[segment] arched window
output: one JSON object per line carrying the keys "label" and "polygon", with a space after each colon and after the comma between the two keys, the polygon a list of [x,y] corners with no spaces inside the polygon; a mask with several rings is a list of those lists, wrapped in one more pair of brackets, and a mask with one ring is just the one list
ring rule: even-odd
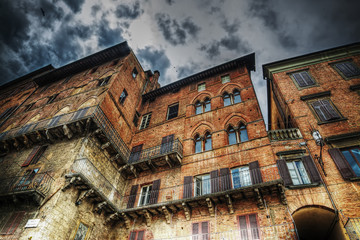
{"label": "arched window", "polygon": [[241,101],[240,91],[236,89],[235,89],[233,93],[234,104],[242,102]]}
{"label": "arched window", "polygon": [[205,107],[204,111],[207,112],[211,110],[211,102],[209,98],[206,98],[204,102],[205,106]]}
{"label": "arched window", "polygon": [[202,143],[201,139],[199,135],[196,135],[195,138],[195,153],[203,152],[202,151]]}
{"label": "arched window", "polygon": [[204,142],[205,151],[211,150],[212,148],[212,142],[211,135],[210,133],[206,133],[205,137]]}
{"label": "arched window", "polygon": [[195,104],[196,112],[196,114],[201,114],[203,111],[203,107],[201,102],[199,101],[198,100]]}
{"label": "arched window", "polygon": [[229,145],[236,144],[237,142],[236,132],[235,132],[234,128],[230,126],[228,130],[228,139]]}
{"label": "arched window", "polygon": [[248,141],[248,137],[247,130],[245,125],[241,124],[239,128],[239,132],[240,138],[239,136],[240,142],[243,142]]}
{"label": "arched window", "polygon": [[231,99],[229,94],[228,93],[224,93],[223,97],[224,105],[224,106],[228,106],[231,105]]}
{"label": "arched window", "polygon": [[227,131],[228,135],[228,141],[229,145],[230,145],[234,144],[248,141],[248,136],[246,126],[242,123],[241,123],[238,129],[235,129],[231,126],[229,127]]}

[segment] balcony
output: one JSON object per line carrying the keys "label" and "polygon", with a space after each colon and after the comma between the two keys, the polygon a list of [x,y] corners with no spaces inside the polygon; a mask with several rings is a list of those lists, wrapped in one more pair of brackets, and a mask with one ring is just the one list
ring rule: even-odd
{"label": "balcony", "polygon": [[[235,176],[232,174],[204,180],[200,184],[194,180],[187,184],[181,184],[165,188],[155,187],[155,181],[152,188],[153,189],[145,193],[137,189],[136,194],[126,195],[122,197],[119,214],[117,219],[124,221],[127,228],[131,227],[130,220],[143,216],[146,220],[147,226],[151,225],[152,216],[157,215],[163,215],[169,224],[172,214],[183,210],[187,220],[191,220],[191,209],[203,206],[208,208],[210,217],[215,215],[215,207],[218,203],[226,205],[230,214],[234,213],[234,207],[233,202],[245,199],[256,202],[259,208],[263,209],[265,205],[263,195],[277,195],[282,203],[286,205],[283,183],[277,173],[277,167],[274,165],[264,167],[253,170],[248,170]],[[239,180],[232,180],[235,178]],[[255,180],[254,176],[257,176]]]}
{"label": "balcony", "polygon": [[40,205],[41,201],[45,198],[49,191],[50,191],[51,185],[54,180],[47,172],[43,173],[33,173],[26,175],[13,177],[2,179],[0,179],[0,194],[2,200],[6,199],[10,199],[14,201],[20,201],[24,202],[26,198],[33,201],[38,205]]}
{"label": "balcony", "polygon": [[345,227],[347,233],[350,239],[360,239],[360,218],[348,218],[346,222],[344,227]]}
{"label": "balcony", "polygon": [[77,205],[81,204],[85,199],[91,199],[96,205],[96,212],[100,212],[103,210],[108,213],[114,213],[120,210],[118,208],[121,203],[121,196],[117,189],[113,186],[103,174],[94,166],[92,162],[85,158],[75,160],[70,169],[70,173],[65,175],[67,183],[62,190],[64,191],[72,186],[76,188],[81,192],[80,195],[76,201]]}
{"label": "balcony", "polygon": [[183,156],[183,148],[182,144],[178,138],[176,140],[143,150],[138,152],[132,153],[130,155],[128,163],[122,167],[120,169],[121,174],[127,178],[130,177],[137,177],[141,172],[150,170],[154,172],[158,169],[161,169],[167,166],[171,168],[181,165],[182,160]]}
{"label": "balcony", "polygon": [[287,129],[282,129],[272,130],[268,131],[268,136],[271,142],[272,141],[279,141],[294,140],[303,138],[299,129],[297,128],[291,128]]}
{"label": "balcony", "polygon": [[15,128],[0,134],[0,153],[6,153],[10,151],[20,150],[22,148],[29,148],[34,145],[40,145],[46,143],[51,143],[65,139],[70,139],[76,136],[83,136],[87,133],[91,132],[98,139],[101,144],[101,148],[106,150],[112,158],[114,160],[121,165],[125,164],[130,154],[129,150],[116,130],[103,112],[100,107],[96,106],[81,109],[77,111],[53,117],[53,118],[39,121],[35,123],[28,124],[21,127]]}
{"label": "balcony", "polygon": [[172,234],[170,232],[168,237],[162,238],[154,238],[154,240],[227,240],[250,239],[260,239],[273,240],[284,239],[295,240],[299,239],[296,232],[296,226],[292,223],[284,223],[282,224],[272,225],[246,229],[209,233],[200,234],[184,236],[171,236]]}

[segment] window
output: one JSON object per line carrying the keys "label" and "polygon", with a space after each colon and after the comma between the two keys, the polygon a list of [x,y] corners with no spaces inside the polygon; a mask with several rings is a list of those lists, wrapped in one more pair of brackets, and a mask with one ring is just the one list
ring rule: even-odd
{"label": "window", "polygon": [[337,149],[339,148],[329,149],[329,152],[335,163],[341,174],[344,179],[348,180],[352,178],[360,177],[360,150],[359,146],[354,146],[345,148]]}
{"label": "window", "polygon": [[171,105],[168,107],[167,120],[169,120],[173,118],[176,118],[178,116],[179,104],[177,103],[172,105]]}
{"label": "window", "polygon": [[211,135],[210,133],[206,133],[204,141],[204,150],[207,151],[212,149],[212,144]]}
{"label": "window", "polygon": [[152,188],[152,185],[146,185],[148,186],[143,186],[141,189],[141,190],[138,206],[143,206],[149,204],[150,196]]}
{"label": "window", "polygon": [[224,106],[228,106],[233,104],[240,103],[242,101],[241,98],[240,91],[236,89],[231,93],[230,94],[226,92],[223,95],[223,100]]}
{"label": "window", "polygon": [[195,153],[203,152],[202,151],[202,141],[199,135],[196,135],[195,138]]}
{"label": "window", "polygon": [[224,84],[230,82],[230,76],[228,75],[224,75],[226,76],[221,76],[221,80],[222,84]]}
{"label": "window", "polygon": [[140,130],[144,129],[148,127],[151,119],[152,113],[148,113],[148,114],[143,115],[142,122],[141,120]]}
{"label": "window", "polygon": [[201,222],[197,223],[193,223],[192,226],[192,240],[208,240],[209,238],[209,226],[208,222]]}
{"label": "window", "polygon": [[3,224],[4,222],[4,224],[1,229],[0,234],[1,235],[9,235],[13,234],[20,224],[24,217],[25,213],[26,212],[22,211],[20,212],[14,212],[9,215],[10,216],[5,217]]}
{"label": "window", "polygon": [[199,133],[198,135],[197,133],[194,138],[195,144],[195,153],[199,153],[205,151],[211,150],[212,148],[212,141],[211,137],[212,137],[211,133],[207,132],[205,133],[205,137],[200,137]]}
{"label": "window", "polygon": [[249,168],[248,166],[244,166],[242,167],[231,169],[231,173],[232,179],[233,188],[239,188],[251,185],[251,180]]}
{"label": "window", "polygon": [[21,178],[14,186],[12,190],[17,191],[27,190],[29,187],[30,189],[32,188],[32,184],[35,177],[39,170],[39,168],[34,168],[36,169],[31,169],[27,170],[23,176]]}
{"label": "window", "polygon": [[315,81],[313,79],[307,71],[300,71],[302,72],[292,73],[291,75],[293,80],[295,80],[296,85],[301,88],[315,85]]}
{"label": "window", "polygon": [[206,89],[206,87],[205,83],[200,83],[202,84],[198,84],[198,92],[202,91]]}
{"label": "window", "polygon": [[143,145],[143,144],[135,146],[134,146],[131,151],[129,158],[129,163],[137,162],[140,158],[141,152]]}
{"label": "window", "polygon": [[194,178],[195,192],[195,196],[199,196],[212,193],[211,192],[211,189],[210,174],[205,174],[207,175],[197,176]]}
{"label": "window", "polygon": [[174,134],[173,134],[166,136],[162,138],[160,153],[163,154],[169,153],[173,151]]}
{"label": "window", "polygon": [[124,89],[120,96],[119,101],[119,103],[123,104],[124,103],[126,98],[128,95],[127,91],[125,90],[127,89]]}
{"label": "window", "polygon": [[354,62],[350,61],[345,61],[347,62],[342,62],[333,64],[333,66],[341,76],[347,79],[354,77],[360,76],[360,70],[359,68]]}
{"label": "window", "polygon": [[248,141],[248,137],[247,130],[245,125],[241,123],[239,127],[240,128],[235,129],[231,126],[229,126],[228,131],[228,139],[229,145],[230,145],[234,144]]}
{"label": "window", "polygon": [[140,115],[136,110],[133,120],[134,125],[137,126],[138,124],[138,122]]}
{"label": "window", "polygon": [[138,74],[138,72],[136,68],[134,68],[132,72],[132,77],[135,79]]}
{"label": "window", "polygon": [[130,235],[129,240],[143,240],[144,238],[144,231],[131,231]]}
{"label": "window", "polygon": [[360,148],[358,147],[354,147],[350,148],[346,148],[341,150],[341,152],[349,164],[353,171],[357,177],[360,177]]}
{"label": "window", "polygon": [[257,219],[257,215],[255,214],[251,214],[249,215],[239,216],[240,235],[240,239],[243,240],[255,240],[260,239],[260,235],[258,227]]}
{"label": "window", "polygon": [[342,118],[340,114],[336,109],[330,100],[331,99],[320,99],[322,100],[318,100],[310,102],[310,104],[316,114],[317,117],[320,122],[325,122],[340,119]]}
{"label": "window", "polygon": [[211,110],[211,102],[209,98],[205,98],[204,102],[197,101],[195,104],[195,111],[196,115],[199,114],[204,113],[202,112],[207,112]]}
{"label": "window", "polygon": [[89,227],[89,226],[81,222],[80,222],[76,233],[74,237],[74,240],[85,240],[88,233]]}
{"label": "window", "polygon": [[48,146],[36,146],[32,151],[28,157],[21,166],[21,167],[25,167],[30,165],[32,164],[36,164],[39,160],[45,151],[47,147]]}
{"label": "window", "polygon": [[24,111],[26,112],[30,110],[34,105],[36,103],[32,103],[27,105],[26,104]]}
{"label": "window", "polygon": [[108,84],[111,77],[112,76],[108,76],[104,78],[102,78],[98,80],[99,82],[98,86],[104,86]]}
{"label": "window", "polygon": [[93,67],[95,68],[91,69],[90,74],[92,74],[96,72],[98,68],[99,67]]}
{"label": "window", "polygon": [[286,163],[288,168],[293,185],[309,184],[310,182],[309,178],[302,162],[303,161],[297,160],[293,161],[291,161]]}
{"label": "window", "polygon": [[56,98],[58,95],[59,94],[55,94],[51,96],[50,96],[47,102],[47,104],[49,104],[53,102]]}
{"label": "window", "polygon": [[7,108],[4,112],[3,111],[0,115],[0,123],[5,120],[16,110],[17,106],[12,106],[14,107]]}

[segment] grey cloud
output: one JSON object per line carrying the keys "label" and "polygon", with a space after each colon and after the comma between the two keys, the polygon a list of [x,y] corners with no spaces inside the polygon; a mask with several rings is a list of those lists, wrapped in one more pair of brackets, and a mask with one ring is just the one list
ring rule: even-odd
{"label": "grey cloud", "polygon": [[215,57],[220,55],[220,42],[216,41],[213,41],[213,42],[207,45],[203,44],[200,46],[199,50],[204,51],[210,59],[211,59]]}
{"label": "grey cloud", "polygon": [[166,3],[170,5],[171,5],[176,1],[172,0],[165,0]]}
{"label": "grey cloud", "polygon": [[238,31],[238,30],[240,26],[240,23],[236,18],[232,24],[228,22],[228,20],[226,19],[221,22],[221,25],[228,34],[233,34]]}
{"label": "grey cloud", "polygon": [[177,70],[177,77],[179,78],[183,78],[195,73],[199,71],[200,67],[199,65],[193,62],[190,63],[190,64],[183,66],[178,67]]}
{"label": "grey cloud", "polygon": [[100,23],[98,31],[97,30],[98,40],[99,46],[104,47],[108,47],[120,42],[124,40],[123,39],[121,36],[122,32],[123,32],[121,28],[119,28],[113,29],[109,28],[109,24],[108,21],[103,18]]}
{"label": "grey cloud", "polygon": [[84,4],[85,0],[63,0],[66,5],[75,13],[76,13],[80,12],[83,4]]}
{"label": "grey cloud", "polygon": [[182,22],[181,26],[193,37],[197,37],[197,35],[201,28],[193,23],[190,18],[186,18],[188,19],[184,19],[186,20]]}
{"label": "grey cloud", "polygon": [[101,6],[97,4],[95,6],[94,4],[91,8],[91,13],[92,15],[96,15],[101,9]]}
{"label": "grey cloud", "polygon": [[140,7],[140,3],[137,1],[135,4],[130,7],[130,6],[123,4],[118,5],[115,11],[115,15],[119,18],[132,19],[132,20],[137,18],[144,12]]}

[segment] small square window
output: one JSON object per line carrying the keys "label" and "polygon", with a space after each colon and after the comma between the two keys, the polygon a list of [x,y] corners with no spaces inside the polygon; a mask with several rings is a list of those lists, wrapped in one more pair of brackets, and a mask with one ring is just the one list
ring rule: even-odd
{"label": "small square window", "polygon": [[50,96],[47,103],[49,104],[53,102],[56,98],[58,95],[59,94],[55,94],[51,96]]}
{"label": "small square window", "polygon": [[223,76],[221,78],[222,84],[224,84],[230,82],[230,76],[228,75]]}
{"label": "small square window", "polygon": [[291,73],[291,76],[294,81],[294,82],[297,86],[297,87],[301,88],[310,87],[308,86],[313,86],[316,84],[314,80],[307,71],[300,71],[302,72]]}
{"label": "small square window", "polygon": [[351,61],[348,61],[344,62],[336,63],[332,65],[343,78],[348,79],[360,76],[360,71],[359,67],[353,62]]}
{"label": "small square window", "polygon": [[74,237],[74,239],[79,240],[85,240],[89,230],[89,226],[81,222],[80,222],[76,233]]}
{"label": "small square window", "polygon": [[25,112],[30,111],[32,107],[33,107],[35,103],[31,103],[31,104],[26,105],[24,110]]}
{"label": "small square window", "polygon": [[132,77],[135,78],[136,78],[136,77],[138,74],[138,72],[136,68],[134,68],[132,72]]}
{"label": "small square window", "polygon": [[124,103],[126,98],[128,95],[127,91],[126,90],[125,88],[120,96],[119,101],[119,103],[123,104]]}
{"label": "small square window", "polygon": [[148,127],[150,122],[152,113],[147,113],[149,114],[145,114],[142,119],[142,121],[140,126],[140,130],[144,129]]}
{"label": "small square window", "polygon": [[202,91],[206,89],[206,87],[205,83],[202,83],[198,85],[198,92]]}
{"label": "small square window", "polygon": [[99,79],[99,83],[98,86],[104,86],[108,84],[111,77],[112,76],[110,76],[103,78]]}
{"label": "small square window", "polygon": [[175,104],[174,104],[168,107],[167,120],[169,120],[173,118],[176,118],[178,116],[179,104],[177,103]]}

